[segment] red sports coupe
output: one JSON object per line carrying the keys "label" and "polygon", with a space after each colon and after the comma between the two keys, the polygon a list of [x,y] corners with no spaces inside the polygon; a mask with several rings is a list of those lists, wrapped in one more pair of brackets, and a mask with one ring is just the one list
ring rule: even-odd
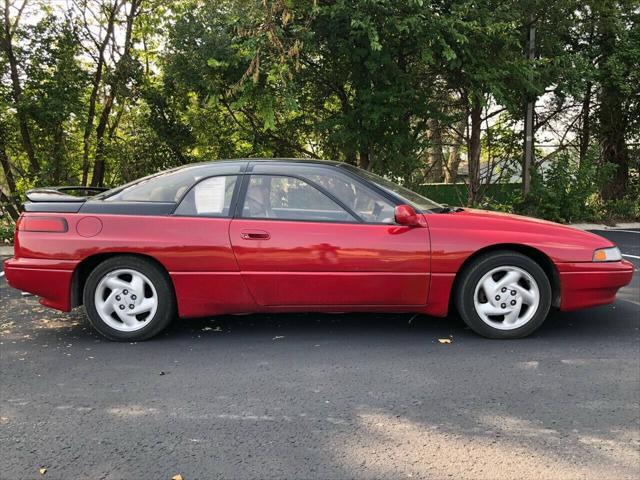
{"label": "red sports coupe", "polygon": [[194,164],[159,173],[93,196],[80,197],[67,194],[64,188],[32,190],[16,228],[14,257],[5,263],[6,278],[13,287],[38,295],[42,304],[65,312],[84,303],[90,324],[108,339],[125,341],[144,340],[158,334],[176,317],[199,317],[233,313],[313,311],[326,312],[415,312],[444,317],[453,307],[476,333],[491,338],[516,338],[528,335],[541,325],[552,306],[564,311],[612,303],[619,288],[629,283],[634,269],[614,244],[599,236],[542,220],[478,210],[446,207],[373,174],[343,163],[302,160],[255,160],[251,159]]}

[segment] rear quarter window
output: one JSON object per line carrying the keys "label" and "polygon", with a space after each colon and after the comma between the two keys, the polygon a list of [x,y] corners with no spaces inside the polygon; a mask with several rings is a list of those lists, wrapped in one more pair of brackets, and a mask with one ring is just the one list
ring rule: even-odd
{"label": "rear quarter window", "polygon": [[178,202],[194,184],[203,178],[221,174],[237,173],[241,170],[239,164],[200,164],[167,171],[148,177],[115,189],[97,197],[107,202],[113,201],[124,202],[130,201],[151,202]]}
{"label": "rear quarter window", "polygon": [[204,179],[196,184],[184,197],[174,214],[181,216],[217,216],[226,217],[230,216],[231,204],[235,187],[237,180],[237,176],[217,176]]}

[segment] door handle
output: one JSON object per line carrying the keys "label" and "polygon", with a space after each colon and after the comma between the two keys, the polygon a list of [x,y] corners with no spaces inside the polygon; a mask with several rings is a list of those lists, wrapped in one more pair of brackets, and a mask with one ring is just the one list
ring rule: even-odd
{"label": "door handle", "polygon": [[242,230],[240,234],[241,238],[247,240],[267,240],[270,238],[270,234],[268,232],[261,230]]}

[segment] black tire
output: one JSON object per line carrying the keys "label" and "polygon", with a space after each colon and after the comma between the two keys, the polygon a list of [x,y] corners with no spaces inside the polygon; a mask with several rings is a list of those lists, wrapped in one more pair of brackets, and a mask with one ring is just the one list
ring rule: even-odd
{"label": "black tire", "polygon": [[[119,255],[110,258],[101,263],[90,273],[84,286],[83,299],[89,323],[94,329],[109,340],[118,341],[143,341],[155,336],[166,328],[176,315],[176,303],[174,290],[170,279],[165,271],[151,260],[132,255]],[[119,269],[128,269],[135,270],[143,274],[152,282],[158,297],[158,302],[156,312],[143,328],[130,332],[123,332],[109,326],[98,314],[95,303],[95,292],[101,279],[107,274]]]}
{"label": "black tire", "polygon": [[[528,336],[541,326],[548,314],[552,300],[552,292],[549,280],[541,266],[529,257],[517,252],[505,250],[490,252],[480,256],[463,270],[457,284],[455,302],[459,313],[463,320],[473,331],[482,336],[494,339],[513,339]],[[538,285],[540,296],[538,310],[527,323],[513,330],[503,330],[494,327],[483,321],[476,311],[474,303],[474,297],[476,286],[483,276],[493,269],[501,266],[513,266],[521,268],[530,274]]]}

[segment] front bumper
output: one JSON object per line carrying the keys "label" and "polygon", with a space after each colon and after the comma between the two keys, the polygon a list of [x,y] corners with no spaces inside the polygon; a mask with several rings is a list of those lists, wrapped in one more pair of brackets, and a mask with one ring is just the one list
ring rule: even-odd
{"label": "front bumper", "polygon": [[560,310],[567,311],[613,303],[617,292],[620,288],[630,283],[633,275],[634,267],[632,263],[624,260],[616,262],[607,262],[561,263],[557,264],[560,280],[561,299]]}
{"label": "front bumper", "polygon": [[4,262],[4,270],[6,279],[9,285],[19,290],[28,292],[40,297],[40,303],[48,307],[64,311],[71,311],[71,285],[76,262],[40,259],[18,258],[13,258]]}

